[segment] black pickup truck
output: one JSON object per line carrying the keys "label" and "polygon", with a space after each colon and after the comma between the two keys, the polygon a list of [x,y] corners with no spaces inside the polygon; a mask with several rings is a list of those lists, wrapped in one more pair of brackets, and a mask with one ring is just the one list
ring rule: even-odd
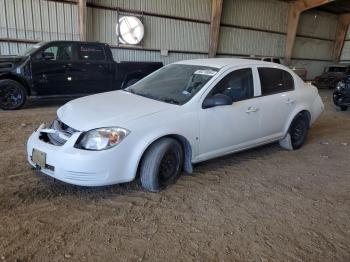
{"label": "black pickup truck", "polygon": [[122,89],[136,82],[147,75],[163,66],[163,64],[158,62],[114,62],[111,50],[107,44],[95,42],[61,41],[53,41],[51,42],[42,42],[34,45],[22,55],[18,56],[0,56],[0,108],[5,110],[18,109],[24,105],[28,96],[35,96],[39,97],[56,96],[62,95],[66,96],[77,95],[83,95]]}

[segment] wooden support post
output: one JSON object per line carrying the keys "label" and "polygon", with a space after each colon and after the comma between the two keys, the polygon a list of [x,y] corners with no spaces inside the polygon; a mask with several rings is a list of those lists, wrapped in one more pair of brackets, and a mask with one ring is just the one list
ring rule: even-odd
{"label": "wooden support post", "polygon": [[220,27],[222,8],[223,0],[212,0],[212,12],[210,28],[209,39],[209,45],[208,56],[211,57],[215,57],[217,50],[219,38]]}
{"label": "wooden support post", "polygon": [[326,4],[336,0],[298,0],[290,4],[289,14],[288,19],[288,29],[286,41],[285,58],[285,64],[288,65],[291,63],[292,54],[296,36],[297,29],[301,13],[309,9],[310,9]]}
{"label": "wooden support post", "polygon": [[87,20],[87,13],[86,0],[78,0],[79,24],[79,31],[80,41],[86,41],[86,36],[87,28],[86,24]]}
{"label": "wooden support post", "polygon": [[334,49],[333,54],[333,61],[336,63],[338,63],[340,59],[341,54],[345,39],[346,35],[350,22],[350,13],[348,14],[343,14],[339,16],[339,18],[336,33],[336,37]]}

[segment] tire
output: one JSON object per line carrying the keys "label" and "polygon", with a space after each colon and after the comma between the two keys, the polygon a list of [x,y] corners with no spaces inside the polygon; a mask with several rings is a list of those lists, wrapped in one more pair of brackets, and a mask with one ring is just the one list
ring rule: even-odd
{"label": "tire", "polygon": [[305,143],[308,133],[309,121],[307,117],[303,114],[298,114],[293,121],[289,129],[289,133],[291,138],[291,143],[294,150],[301,148],[304,143]]}
{"label": "tire", "polygon": [[128,80],[125,86],[125,88],[126,88],[134,84],[140,80],[141,79],[132,79]]}
{"label": "tire", "polygon": [[0,108],[4,110],[13,110],[21,108],[25,103],[27,98],[27,94],[25,89],[23,85],[13,80],[9,80],[7,79],[5,80],[0,80]]}
{"label": "tire", "polygon": [[340,110],[342,111],[346,111],[348,108],[348,106],[340,106]]}
{"label": "tire", "polygon": [[140,175],[141,185],[147,190],[153,192],[158,192],[162,190],[171,184],[174,184],[181,173],[183,161],[183,152],[181,144],[176,140],[172,138],[164,138],[157,141],[150,146],[145,153],[145,154],[141,163],[140,171]]}

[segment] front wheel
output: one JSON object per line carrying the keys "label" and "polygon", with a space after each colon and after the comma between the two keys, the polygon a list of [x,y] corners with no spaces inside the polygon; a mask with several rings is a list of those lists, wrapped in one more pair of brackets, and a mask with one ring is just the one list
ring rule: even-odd
{"label": "front wheel", "polygon": [[308,133],[308,129],[309,123],[308,119],[305,115],[301,114],[299,114],[293,121],[290,127],[289,133],[291,138],[291,142],[293,149],[298,149],[305,143]]}
{"label": "front wheel", "polygon": [[159,140],[152,144],[145,154],[142,161],[140,171],[140,177],[142,186],[146,189],[153,192],[158,192],[163,189],[167,186],[171,184],[175,183],[181,172],[183,160],[183,152],[181,144],[176,140],[172,138],[164,138]]}
{"label": "front wheel", "polygon": [[13,110],[21,108],[25,103],[26,101],[27,95],[23,85],[13,80],[9,80],[8,79],[4,80],[0,80],[0,108],[6,110]]}
{"label": "front wheel", "polygon": [[349,106],[340,106],[340,110],[342,111],[346,111],[348,107]]}

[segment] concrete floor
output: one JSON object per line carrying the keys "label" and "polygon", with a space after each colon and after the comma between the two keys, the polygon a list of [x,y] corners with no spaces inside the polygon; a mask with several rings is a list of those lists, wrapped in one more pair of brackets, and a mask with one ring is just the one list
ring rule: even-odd
{"label": "concrete floor", "polygon": [[209,161],[196,166],[192,175],[183,175],[175,185],[158,194],[144,192],[137,182],[101,188],[83,188],[65,184],[43,175],[36,174],[26,162],[25,143],[31,132],[42,122],[50,122],[55,116],[55,111],[61,101],[34,103],[24,110],[0,113],[0,260],[6,261],[233,261],[350,261],[350,111],[340,112],[331,104],[331,91],[322,89],[321,93],[326,106],[325,112],[310,130],[307,142],[300,150],[291,152],[282,150],[276,143],[270,145]]}

